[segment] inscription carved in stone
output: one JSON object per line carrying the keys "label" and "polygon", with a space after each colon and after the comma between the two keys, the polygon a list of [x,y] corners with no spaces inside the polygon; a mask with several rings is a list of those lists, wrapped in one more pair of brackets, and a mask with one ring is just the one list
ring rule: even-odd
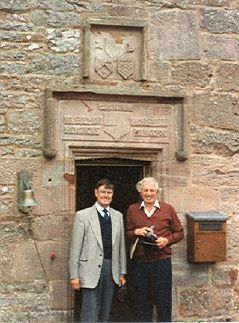
{"label": "inscription carved in stone", "polygon": [[136,137],[154,137],[167,138],[168,136],[168,132],[166,130],[162,129],[158,129],[154,128],[148,129],[138,128],[140,129],[133,129],[133,136]]}
{"label": "inscription carved in stone", "polygon": [[94,149],[97,147],[107,149],[127,147],[127,149],[140,149],[142,148],[163,150],[165,146],[167,151],[174,153],[179,161],[185,161],[187,157],[184,138],[185,129],[183,100],[179,98],[177,100],[165,97],[140,95],[124,96],[118,93],[110,95],[103,93],[86,92],[73,93],[67,92],[56,98],[48,94],[45,112],[44,150],[43,151],[45,157],[51,159],[57,155],[62,156],[68,151],[69,153],[78,147],[82,147],[82,149]]}
{"label": "inscription carved in stone", "polygon": [[171,129],[169,119],[172,109],[171,105],[162,105],[158,103],[136,102],[125,102],[107,101],[101,100],[97,101],[89,100],[69,100],[69,101],[59,101],[59,118],[62,129],[60,133],[64,140],[75,140],[79,141],[84,140],[91,142],[95,140],[103,142],[115,141],[116,142],[121,141],[130,143],[150,142],[154,143],[163,142],[168,142]]}

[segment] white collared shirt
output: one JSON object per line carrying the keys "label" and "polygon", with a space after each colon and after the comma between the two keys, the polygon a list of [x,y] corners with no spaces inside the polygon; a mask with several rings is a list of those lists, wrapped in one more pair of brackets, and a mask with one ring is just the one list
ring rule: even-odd
{"label": "white collared shirt", "polygon": [[108,215],[110,218],[109,206],[105,207],[106,208],[102,207],[97,201],[95,204],[97,210],[103,218],[104,216],[105,218],[105,213],[102,211],[105,209],[108,211]]}
{"label": "white collared shirt", "polygon": [[146,212],[147,217],[151,217],[157,208],[159,209],[160,207],[159,200],[158,202],[157,198],[154,204],[154,208],[153,206],[152,210],[149,211],[146,207],[144,202],[143,200],[140,206],[141,209],[143,207],[144,209],[145,214]]}

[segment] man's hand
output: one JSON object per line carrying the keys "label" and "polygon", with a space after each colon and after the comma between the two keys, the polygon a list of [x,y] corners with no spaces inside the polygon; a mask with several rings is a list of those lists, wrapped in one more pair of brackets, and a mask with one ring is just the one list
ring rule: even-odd
{"label": "man's hand", "polygon": [[119,279],[119,286],[123,286],[127,283],[126,282],[124,275],[121,275]]}
{"label": "man's hand", "polygon": [[144,228],[135,229],[134,234],[137,236],[141,236],[145,237],[148,231],[152,231],[152,229],[148,227],[142,227]]}
{"label": "man's hand", "polygon": [[165,247],[168,243],[168,239],[163,237],[158,237],[156,241],[155,241],[157,245],[160,249]]}
{"label": "man's hand", "polygon": [[76,279],[71,279],[71,285],[74,290],[80,290],[80,279],[78,278],[74,278]]}

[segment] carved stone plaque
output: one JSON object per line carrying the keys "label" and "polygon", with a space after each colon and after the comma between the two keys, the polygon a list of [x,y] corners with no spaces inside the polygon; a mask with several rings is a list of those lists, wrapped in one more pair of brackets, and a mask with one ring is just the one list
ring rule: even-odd
{"label": "carved stone plaque", "polygon": [[85,34],[85,40],[84,45],[85,49],[84,56],[84,64],[85,68],[84,77],[88,77],[93,80],[110,80],[108,81],[117,80],[137,80],[142,79],[144,59],[143,55],[144,51],[143,29],[142,26],[133,26],[121,25],[119,21],[117,25],[106,24],[108,25],[100,24],[90,24]]}
{"label": "carved stone plaque", "polygon": [[77,149],[84,147],[88,149],[95,149],[95,147],[103,149],[116,149],[121,148],[141,150],[153,149],[157,151],[166,149],[172,158],[176,154],[177,160],[184,161],[187,157],[184,139],[185,138],[184,109],[182,100],[179,98],[166,98],[154,96],[127,95],[117,94],[111,95],[102,93],[84,92],[57,92],[48,96],[45,112],[44,149],[44,155],[48,158],[53,158],[57,156],[63,156],[69,153],[72,148]]}
{"label": "carved stone plaque", "polygon": [[142,143],[165,143],[169,142],[170,134],[172,130],[169,122],[172,109],[169,105],[161,105],[156,103],[142,102],[126,102],[112,101],[108,102],[103,100],[98,101],[84,100],[74,100],[60,101],[58,111],[59,115],[60,135],[63,140],[69,140],[86,141],[90,142],[95,141],[115,142]]}

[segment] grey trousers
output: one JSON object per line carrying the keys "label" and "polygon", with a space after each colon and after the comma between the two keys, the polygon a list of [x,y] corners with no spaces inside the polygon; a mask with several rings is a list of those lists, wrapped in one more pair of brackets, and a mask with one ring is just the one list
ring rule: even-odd
{"label": "grey trousers", "polygon": [[108,322],[113,295],[115,286],[112,276],[111,260],[104,259],[100,278],[97,287],[92,289],[88,288],[82,288],[82,296],[81,317],[81,322]]}

